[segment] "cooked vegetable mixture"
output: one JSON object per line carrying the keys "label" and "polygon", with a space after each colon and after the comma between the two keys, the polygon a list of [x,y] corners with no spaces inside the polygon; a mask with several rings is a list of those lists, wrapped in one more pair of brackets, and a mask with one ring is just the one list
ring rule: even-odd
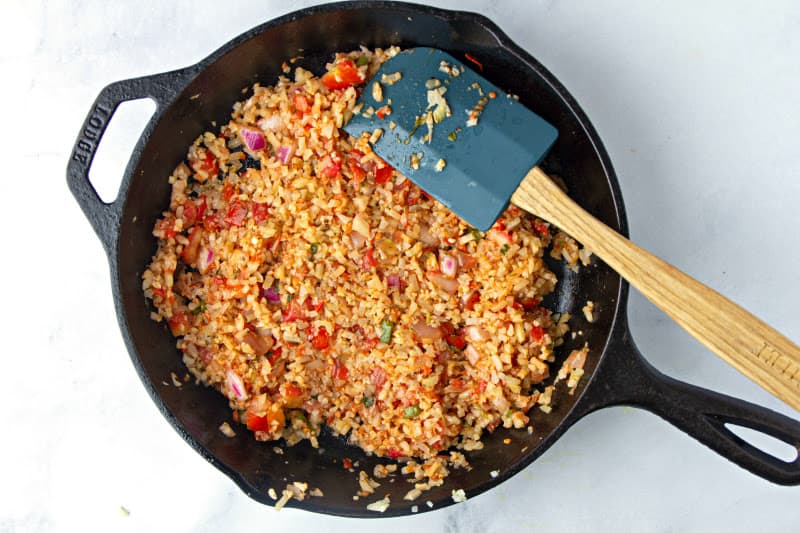
{"label": "cooked vegetable mixture", "polygon": [[[281,76],[274,87],[255,86],[249,99],[234,105],[231,122],[196,139],[185,159],[168,178],[173,188],[169,207],[153,230],[159,246],[143,276],[144,293],[154,304],[153,320],[167,321],[189,370],[203,383],[213,386],[229,399],[235,420],[249,428],[257,440],[285,439],[289,445],[308,438],[314,444],[323,424],[365,450],[381,456],[431,458],[446,448],[479,449],[481,434],[499,426],[521,428],[529,426],[529,410],[538,404],[547,411],[553,388],[541,386],[550,373],[554,349],[568,329],[566,316],[556,317],[540,303],[558,281],[542,260],[552,234],[547,224],[511,206],[489,232],[477,232],[372,153],[367,136],[355,140],[339,129],[352,114],[359,94],[368,78],[396,49],[339,53],[322,77],[297,67],[292,80]],[[579,376],[586,350],[572,356],[565,372]]]}

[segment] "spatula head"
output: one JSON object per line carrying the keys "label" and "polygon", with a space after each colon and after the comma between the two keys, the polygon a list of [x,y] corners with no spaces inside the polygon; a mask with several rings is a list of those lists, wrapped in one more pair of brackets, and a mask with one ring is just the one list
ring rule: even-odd
{"label": "spatula head", "polygon": [[[367,83],[359,101],[361,109],[344,127],[354,137],[380,129],[383,134],[371,144],[375,152],[399,171],[474,227],[481,230],[489,229],[507,206],[510,198],[527,172],[541,161],[557,138],[557,130],[510,95],[479,75],[459,60],[440,50],[420,47],[406,50],[385,62],[375,76]],[[439,93],[449,109],[447,116],[439,98],[431,91]],[[373,90],[374,83],[380,84],[380,90]],[[433,125],[431,134],[425,120]]]}

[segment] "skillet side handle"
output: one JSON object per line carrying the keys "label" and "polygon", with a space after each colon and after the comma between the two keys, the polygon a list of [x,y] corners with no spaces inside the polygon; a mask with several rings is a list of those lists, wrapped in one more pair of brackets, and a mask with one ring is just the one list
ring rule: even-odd
{"label": "skillet side handle", "polygon": [[727,428],[724,424],[733,424],[755,430],[782,441],[800,451],[800,422],[766,408],[673,379],[659,372],[642,357],[625,326],[625,334],[619,337],[618,343],[610,353],[614,356],[611,362],[606,357],[595,377],[602,386],[594,387],[587,401],[588,411],[616,405],[628,405],[645,409],[659,416],[734,463],[760,477],[780,485],[800,485],[800,454],[790,462],[783,461],[749,444]]}
{"label": "skillet side handle", "polygon": [[[181,91],[194,71],[193,66],[185,69],[115,82],[102,89],[91,108],[81,128],[74,145],[67,167],[67,180],[69,188],[101,241],[107,253],[112,253],[118,233],[123,201],[126,195],[129,180],[123,179],[115,201],[110,203],[103,202],[89,179],[89,172],[98,147],[110,121],[119,105],[124,102],[144,98],[150,98],[158,105],[153,118]],[[154,122],[150,121],[139,142],[147,138]]]}

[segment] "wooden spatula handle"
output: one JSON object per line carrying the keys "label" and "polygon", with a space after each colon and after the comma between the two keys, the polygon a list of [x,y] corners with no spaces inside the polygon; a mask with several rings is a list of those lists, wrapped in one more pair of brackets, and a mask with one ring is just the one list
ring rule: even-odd
{"label": "wooden spatula handle", "polygon": [[592,216],[571,199],[539,167],[533,167],[511,198],[512,203],[554,224],[579,241],[635,287],[653,303],[706,346],[745,375],[794,408],[800,411],[800,348],[787,338],[733,302],[662,260],[637,246]]}

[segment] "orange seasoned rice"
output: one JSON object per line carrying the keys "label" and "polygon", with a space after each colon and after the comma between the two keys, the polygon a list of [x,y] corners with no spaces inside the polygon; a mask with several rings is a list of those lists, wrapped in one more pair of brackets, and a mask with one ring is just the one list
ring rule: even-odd
{"label": "orange seasoned rice", "polygon": [[[170,205],[153,230],[159,246],[143,276],[143,291],[154,305],[153,320],[167,321],[190,373],[228,398],[235,420],[247,426],[258,440],[284,439],[290,445],[307,438],[314,444],[323,424],[364,450],[381,456],[428,459],[451,447],[467,450],[481,448],[480,435],[499,426],[521,428],[529,426],[529,409],[538,404],[546,411],[553,388],[542,386],[554,361],[553,350],[568,329],[565,317],[556,317],[539,302],[556,287],[556,276],[544,266],[543,256],[552,239],[549,225],[511,206],[488,233],[477,232],[384,163],[371,151],[367,138],[351,139],[340,127],[352,114],[364,82],[395,49],[338,53],[326,79],[297,67],[293,79],[280,77],[274,87],[255,86],[249,99],[234,105],[231,122],[198,138],[168,180],[172,186]],[[356,67],[360,82],[346,86],[340,66]],[[448,473],[444,470],[425,474],[432,484]]]}

